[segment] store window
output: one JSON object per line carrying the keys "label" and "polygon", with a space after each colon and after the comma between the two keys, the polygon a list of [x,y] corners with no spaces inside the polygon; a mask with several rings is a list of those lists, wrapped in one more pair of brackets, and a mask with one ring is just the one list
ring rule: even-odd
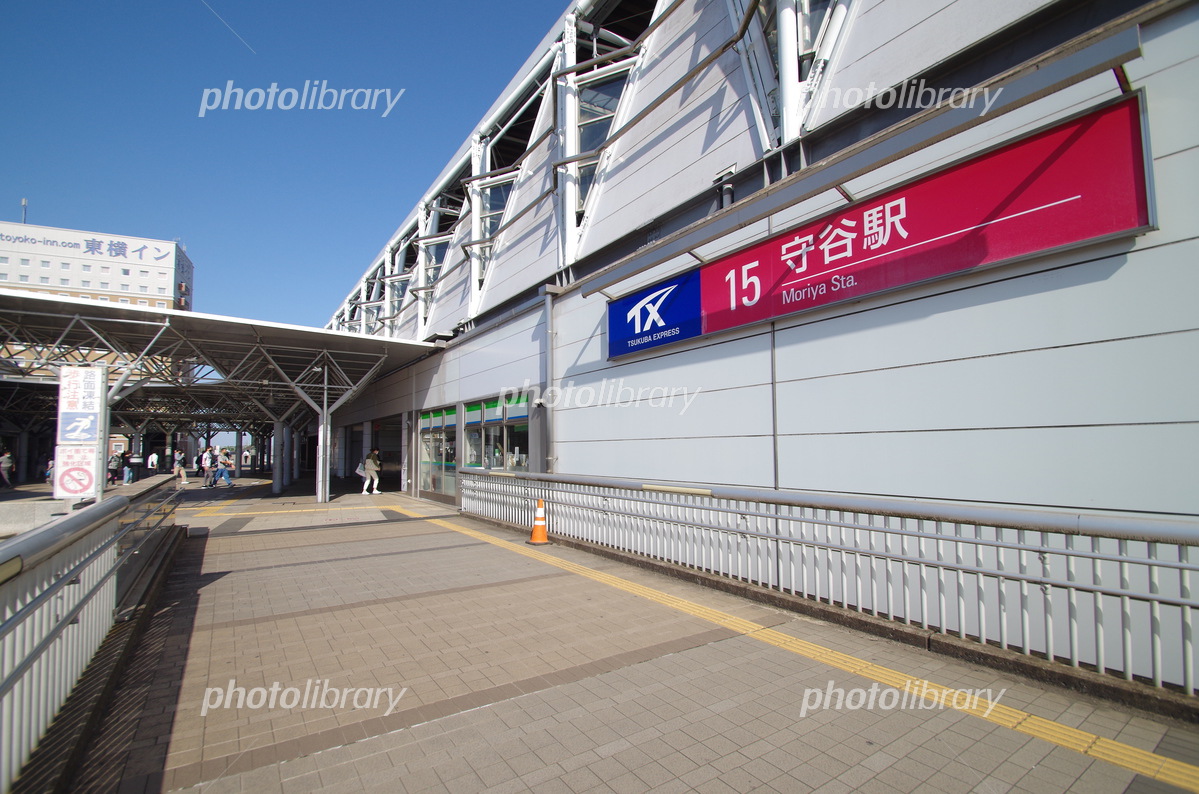
{"label": "store window", "polygon": [[465,418],[467,447],[465,463],[470,466],[507,471],[529,471],[529,452],[528,395],[521,395],[508,401],[493,400],[467,405]]}
{"label": "store window", "polygon": [[456,497],[458,491],[456,458],[457,438],[457,412],[455,408],[447,408],[422,413],[420,419],[420,490],[427,493]]}

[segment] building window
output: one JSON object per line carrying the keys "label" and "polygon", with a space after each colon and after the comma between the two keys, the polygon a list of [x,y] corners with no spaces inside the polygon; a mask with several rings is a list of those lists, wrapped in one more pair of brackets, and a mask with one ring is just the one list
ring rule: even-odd
{"label": "building window", "polygon": [[42,268],[46,269],[50,268],[51,264],[49,260],[41,260],[40,264]]}
{"label": "building window", "polygon": [[[602,145],[608,138],[619,101],[627,81],[628,70],[615,75],[610,75],[580,84],[578,88],[579,108],[578,114],[579,154],[593,151]],[[578,174],[580,211],[594,180],[598,160],[579,163]]]}
{"label": "building window", "polygon": [[69,286],[70,284],[70,279],[68,278],[60,278],[60,286]]}
{"label": "building window", "polygon": [[126,298],[121,298],[120,297],[119,302],[123,304],[130,304],[130,299]]}
{"label": "building window", "polygon": [[129,284],[121,284],[120,287],[120,291],[124,291],[127,292],[131,289]]}
{"label": "building window", "polygon": [[0,264],[8,264],[10,259],[6,256],[0,256]]}
{"label": "building window", "polygon": [[107,274],[110,273],[111,269],[109,266],[101,266],[101,270],[99,271],[103,274]]}
{"label": "building window", "polygon": [[465,406],[465,428],[466,438],[465,465],[507,471],[528,471],[530,449],[528,415],[528,395],[520,395],[505,402],[497,399]]}
{"label": "building window", "polygon": [[426,277],[425,284],[430,285],[436,282],[440,274],[449,249],[449,236],[441,240],[423,244],[427,258]]}
{"label": "building window", "polygon": [[38,282],[40,284],[50,284],[50,279],[46,276],[40,276]]}
{"label": "building window", "polygon": [[627,74],[621,74],[612,78],[581,84],[578,89],[579,101],[579,145],[580,153],[592,151],[599,147],[607,139],[619,100],[627,80]]}
{"label": "building window", "polygon": [[159,308],[166,308],[166,303],[163,301],[157,301],[156,303],[156,307]]}
{"label": "building window", "polygon": [[501,223],[503,214],[511,194],[513,179],[505,182],[489,186],[482,189],[482,216],[483,236],[488,237],[494,236]]}
{"label": "building window", "polygon": [[25,283],[29,282],[29,278],[28,274],[20,274],[19,277],[19,281],[23,283]]}
{"label": "building window", "polygon": [[139,292],[145,294],[143,293],[148,293],[148,286],[144,285],[139,285]]}
{"label": "building window", "polygon": [[166,288],[164,287],[158,287],[157,290],[157,294],[161,295],[165,295],[166,293]]}
{"label": "building window", "polygon": [[148,306],[148,301],[146,300],[138,300],[137,305],[146,306]]}
{"label": "building window", "polygon": [[7,281],[8,279],[8,274],[6,273],[0,273],[0,281]]}
{"label": "building window", "polygon": [[140,270],[139,273],[139,277],[146,278],[150,277],[149,276],[149,271],[147,270]]}
{"label": "building window", "polygon": [[81,270],[84,272],[91,272],[92,268],[91,264],[86,264],[86,263],[81,265]]}
{"label": "building window", "polygon": [[130,276],[132,271],[128,268],[121,268],[121,275],[126,276]]}
{"label": "building window", "polygon": [[70,269],[70,263],[64,262],[62,262],[60,266],[62,271],[69,271]]}
{"label": "building window", "polygon": [[98,296],[98,300],[102,302],[108,302],[110,299],[106,296]]}
{"label": "building window", "polygon": [[446,408],[420,414],[420,490],[452,497],[457,495],[458,489],[456,465],[457,413],[456,408]]}
{"label": "building window", "polygon": [[20,265],[23,266],[30,266],[31,262],[31,260],[27,258],[24,258],[20,259]]}
{"label": "building window", "polygon": [[81,287],[86,288],[90,288],[91,284],[90,280],[82,280],[81,283]]}
{"label": "building window", "polygon": [[99,287],[100,285],[100,289],[109,289],[110,287],[110,282],[102,281],[101,281]]}

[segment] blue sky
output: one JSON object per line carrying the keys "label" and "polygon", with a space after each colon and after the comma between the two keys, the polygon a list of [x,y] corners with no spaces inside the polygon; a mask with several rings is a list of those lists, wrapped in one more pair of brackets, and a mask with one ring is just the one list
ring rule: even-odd
{"label": "blue sky", "polygon": [[[0,220],[20,221],[22,198],[29,198],[28,223],[181,241],[196,266],[194,307],[196,311],[321,327],[525,60],[567,7],[567,0],[459,0],[455,3],[369,0],[333,3],[304,0],[132,0],[122,3],[41,0],[6,4],[0,34],[0,66],[5,77],[0,145],[6,156],[0,183]],[[224,89],[230,80],[241,89],[302,89],[308,80],[336,89],[405,90],[386,118],[383,104],[374,110],[217,110],[198,115],[205,89]]]}

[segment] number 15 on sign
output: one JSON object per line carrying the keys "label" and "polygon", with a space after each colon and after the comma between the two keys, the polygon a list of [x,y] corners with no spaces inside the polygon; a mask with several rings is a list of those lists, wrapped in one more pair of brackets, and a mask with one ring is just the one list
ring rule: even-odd
{"label": "number 15 on sign", "polygon": [[778,278],[778,264],[762,258],[759,251],[751,251],[740,257],[735,256],[718,267],[701,268],[701,289],[704,332],[709,333],[770,318],[773,313],[771,307],[771,291]]}

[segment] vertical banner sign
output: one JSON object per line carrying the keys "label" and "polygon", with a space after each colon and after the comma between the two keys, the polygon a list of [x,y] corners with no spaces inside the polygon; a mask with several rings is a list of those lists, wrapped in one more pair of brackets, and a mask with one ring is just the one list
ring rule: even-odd
{"label": "vertical banner sign", "polygon": [[60,370],[57,443],[54,472],[54,498],[76,500],[96,496],[101,471],[100,446],[105,435],[104,424],[107,392],[106,367],[78,367],[64,366]]}
{"label": "vertical banner sign", "polygon": [[[928,175],[822,217],[680,276],[609,304],[610,357],[653,346],[648,342],[635,346],[613,332],[626,312],[625,302],[634,299],[648,307],[671,284],[698,275],[702,335],[735,328],[1090,241],[1131,234],[1149,227],[1149,205],[1139,100],[1135,96]],[[653,343],[662,344],[688,337],[680,333]]]}

